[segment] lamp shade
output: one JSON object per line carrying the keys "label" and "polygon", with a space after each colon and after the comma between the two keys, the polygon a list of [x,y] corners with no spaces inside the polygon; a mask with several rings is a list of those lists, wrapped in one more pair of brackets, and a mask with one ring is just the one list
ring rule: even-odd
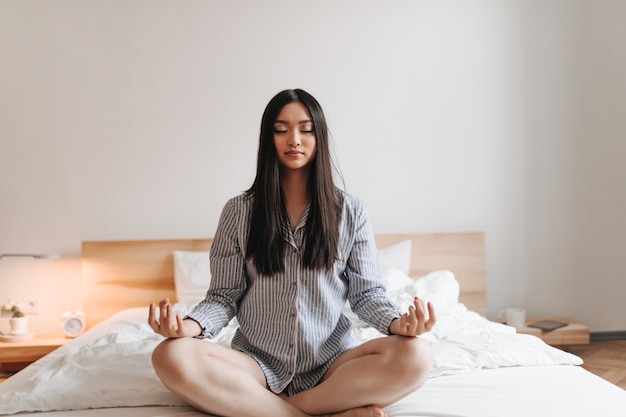
{"label": "lamp shade", "polygon": [[55,259],[59,257],[59,255],[57,254],[39,254],[17,253],[8,253],[6,254],[0,254],[0,259],[4,258],[5,257],[25,257],[37,259]]}

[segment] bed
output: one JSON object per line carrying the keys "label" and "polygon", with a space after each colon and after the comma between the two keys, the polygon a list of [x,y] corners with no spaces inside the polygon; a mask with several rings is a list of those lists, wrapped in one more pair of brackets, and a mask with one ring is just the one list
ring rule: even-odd
{"label": "bed", "polygon": [[[435,353],[435,364],[429,378],[421,389],[385,409],[390,417],[429,416],[433,417],[546,416],[559,417],[626,416],[626,391],[584,370],[578,357],[548,345],[534,336],[517,334],[514,328],[486,320],[485,237],[482,233],[445,233],[441,234],[404,234],[375,236],[390,297],[402,306],[408,305],[415,293],[433,302],[438,310],[438,322],[431,333],[423,336],[432,346]],[[0,415],[92,417],[101,416],[198,416],[205,415],[180,401],[160,383],[150,364],[150,353],[162,338],[152,332],[146,322],[148,304],[165,297],[176,301],[176,309],[182,314],[203,296],[210,278],[207,264],[211,239],[82,242],[84,307],[89,325],[88,331],[0,384]],[[354,322],[354,335],[362,341],[382,336],[358,320],[346,306],[345,313]],[[235,319],[215,339],[205,342],[228,344],[236,328]]]}

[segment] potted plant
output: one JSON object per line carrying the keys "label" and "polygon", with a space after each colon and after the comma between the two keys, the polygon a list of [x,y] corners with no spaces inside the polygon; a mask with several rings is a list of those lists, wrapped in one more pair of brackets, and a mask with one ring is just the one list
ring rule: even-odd
{"label": "potted plant", "polygon": [[11,335],[18,335],[28,333],[28,319],[21,310],[18,305],[13,305],[11,308],[12,317],[9,319],[11,331]]}

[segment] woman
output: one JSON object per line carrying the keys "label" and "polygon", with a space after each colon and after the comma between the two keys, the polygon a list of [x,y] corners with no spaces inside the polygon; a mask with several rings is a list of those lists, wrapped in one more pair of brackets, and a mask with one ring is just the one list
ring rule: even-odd
{"label": "woman", "polygon": [[[276,95],[268,104],[262,118],[256,177],[251,189],[227,202],[221,215],[210,253],[212,280],[206,298],[183,319],[173,313],[169,299],[151,305],[148,320],[153,330],[167,338],[153,352],[153,366],[164,384],[185,401],[206,412],[222,416],[386,416],[381,408],[404,397],[422,385],[432,365],[432,354],[428,345],[416,336],[430,330],[436,321],[433,306],[417,298],[404,315],[385,295],[371,226],[363,205],[359,200],[338,190],[333,183],[327,125],[320,104],[303,90],[286,90]],[[341,313],[346,300],[359,317],[388,336],[358,345],[351,336],[350,321]],[[215,336],[235,315],[240,326],[232,340],[232,349],[197,339]]]}

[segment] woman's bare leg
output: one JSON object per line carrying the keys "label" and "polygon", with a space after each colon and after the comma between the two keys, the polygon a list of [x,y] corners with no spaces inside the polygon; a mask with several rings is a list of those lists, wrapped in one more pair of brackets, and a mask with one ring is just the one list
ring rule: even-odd
{"label": "woman's bare leg", "polygon": [[390,336],[371,340],[339,356],[328,371],[320,384],[310,390],[299,393],[287,399],[290,404],[303,411],[312,415],[318,415],[354,409],[366,405],[372,405],[379,409],[399,400],[420,387],[426,379],[432,367],[433,355],[429,345],[420,339],[398,336]]}
{"label": "woman's bare leg", "polygon": [[[415,349],[405,348],[418,343],[384,343],[372,341],[345,353],[335,361],[319,386],[290,398],[275,395],[267,389],[264,373],[256,361],[243,353],[211,343],[189,338],[166,339],[153,352],[153,364],[157,374],[168,388],[183,400],[203,411],[222,416],[288,417],[328,416],[345,417],[384,417],[381,407],[402,397],[419,386],[415,384],[408,386],[396,382],[402,380],[401,371],[410,368],[411,359],[402,360],[399,369],[386,363],[396,355],[405,355],[415,353]],[[429,351],[418,354],[428,356]],[[369,376],[361,374],[364,369]],[[383,386],[387,380],[391,385]],[[354,378],[361,379],[357,384]]]}
{"label": "woman's bare leg", "polygon": [[303,417],[307,416],[267,389],[264,374],[256,361],[243,353],[208,342],[189,338],[168,339],[158,345],[153,354],[152,359],[156,373],[165,385],[179,397],[195,407],[206,412],[223,416],[270,416],[274,417],[291,416]]}

